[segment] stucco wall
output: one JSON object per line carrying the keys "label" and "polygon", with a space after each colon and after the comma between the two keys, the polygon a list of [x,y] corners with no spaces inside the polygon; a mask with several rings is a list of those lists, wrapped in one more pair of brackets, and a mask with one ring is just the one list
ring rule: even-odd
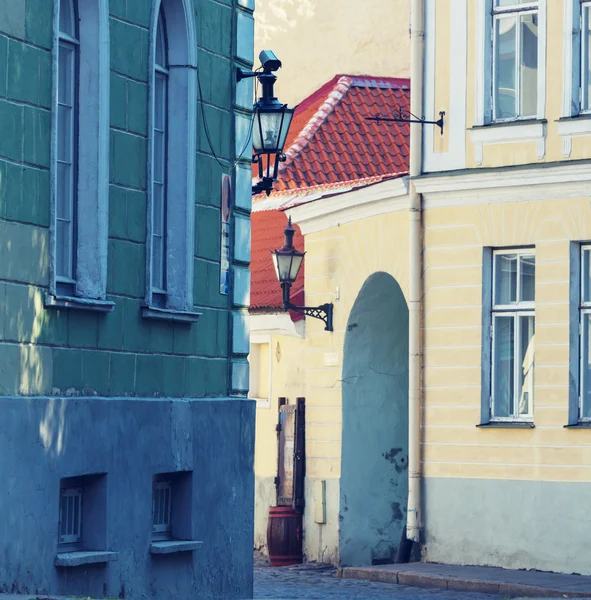
{"label": "stucco wall", "polygon": [[[0,510],[6,517],[0,521],[0,536],[5,541],[0,578],[0,590],[85,596],[143,599],[183,597],[230,599],[248,598],[252,592],[252,499],[254,492],[252,465],[254,437],[254,402],[247,400],[155,400],[39,397],[27,399],[0,398],[3,425],[0,431],[3,489],[0,495]],[[53,563],[57,552],[60,478],[100,473],[106,475],[106,548],[95,548],[119,553],[117,561],[106,564],[57,569]],[[149,553],[152,519],[152,476],[180,470],[192,470],[192,493],[190,531],[192,539],[204,542],[201,550],[154,557]]]}
{"label": "stucco wall", "polygon": [[[442,136],[437,130],[424,129],[427,152],[433,152],[441,167],[437,168],[435,162],[430,161],[429,171],[457,168],[489,167],[583,159],[591,156],[591,134],[577,135],[561,135],[559,129],[565,125],[559,121],[564,115],[563,101],[565,76],[572,77],[573,66],[565,58],[565,5],[579,6],[567,0],[550,0],[539,5],[546,11],[540,14],[540,33],[546,31],[545,84],[541,88],[545,95],[544,114],[537,117],[545,120],[543,137],[529,140],[517,131],[504,138],[499,131],[498,141],[484,144],[482,148],[482,161],[477,160],[478,153],[473,137],[476,132],[471,129],[479,123],[477,80],[482,72],[492,72],[492,67],[485,63],[478,51],[480,36],[485,35],[485,44],[491,36],[479,22],[479,18],[485,19],[486,15],[479,10],[480,2],[468,0],[426,0],[427,53],[425,62],[427,89],[425,106],[434,111],[426,117],[438,118],[439,111],[446,111],[446,125]],[[452,147],[460,136],[465,136],[465,143]],[[482,94],[490,94],[490,83],[486,83]],[[458,148],[462,149],[463,156],[452,156],[458,153]],[[577,13],[575,23],[580,21]],[[428,50],[433,46],[433,54]]]}
{"label": "stucco wall", "polygon": [[[351,311],[363,285],[372,274],[379,272],[390,274],[399,285],[405,297],[408,283],[407,245],[408,241],[408,212],[401,209],[389,213],[335,226],[306,236],[306,303],[312,306],[334,301],[334,333],[326,332],[321,321],[306,319],[305,365],[307,427],[306,432],[306,508],[304,527],[304,549],[309,560],[339,561],[340,499],[343,411],[342,400],[344,343]],[[314,524],[314,480],[326,480],[326,524]],[[391,447],[397,447],[393,432]],[[292,215],[297,222],[297,210]],[[397,546],[399,538],[392,543]]]}
{"label": "stucco wall", "polygon": [[258,403],[256,413],[255,472],[256,477],[255,494],[255,547],[267,553],[267,542],[266,537],[269,507],[276,505],[276,490],[274,479],[277,475],[278,462],[277,447],[278,397],[286,397],[289,404],[295,404],[297,397],[305,397],[305,383],[303,374],[305,369],[304,341],[301,337],[285,335],[269,335],[271,378],[269,405]]}
{"label": "stucco wall", "polygon": [[278,96],[282,101],[293,105],[299,102],[337,74],[367,74],[377,76],[408,77],[410,61],[409,28],[409,4],[407,0],[364,0],[362,6],[352,0],[299,0],[295,2],[288,0],[257,0],[255,15],[255,59],[262,49],[272,49],[283,62],[276,88]]}

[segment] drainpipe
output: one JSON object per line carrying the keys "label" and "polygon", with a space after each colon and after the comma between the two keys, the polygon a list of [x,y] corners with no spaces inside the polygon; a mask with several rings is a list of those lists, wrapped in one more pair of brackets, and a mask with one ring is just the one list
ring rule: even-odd
{"label": "drainpipe", "polygon": [[[420,542],[421,518],[421,464],[420,460],[421,444],[421,317],[422,287],[422,251],[421,196],[417,193],[412,179],[420,175],[422,170],[422,126],[418,124],[410,124],[410,174],[411,180],[409,184],[410,207],[409,216],[409,249],[410,253],[409,278],[409,422],[408,505],[406,536],[409,542]],[[411,48],[411,112],[419,117],[423,116],[423,71],[424,49],[424,0],[411,0],[411,22],[410,26]]]}

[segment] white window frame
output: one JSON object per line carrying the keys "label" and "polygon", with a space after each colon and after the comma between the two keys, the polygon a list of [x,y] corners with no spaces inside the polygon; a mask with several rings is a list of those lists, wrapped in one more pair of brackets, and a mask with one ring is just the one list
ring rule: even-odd
{"label": "white window frame", "polygon": [[[153,539],[171,539],[172,535],[171,519],[172,511],[172,484],[170,480],[159,480],[153,482],[152,511],[152,535]],[[161,508],[161,503],[168,494],[168,505],[166,513],[163,517],[163,519],[159,519],[157,523],[155,522],[156,514],[156,510]]]}
{"label": "white window frame", "polygon": [[[249,364],[249,370],[251,377],[249,377],[249,387],[252,380],[253,365],[254,366],[258,367],[257,359],[253,360],[254,355],[253,350],[253,346],[267,345],[269,349],[268,355],[268,380],[267,384],[268,396],[267,398],[258,397],[258,395],[252,395],[249,389],[249,397],[255,400],[257,408],[271,408],[273,366],[272,335],[259,335],[253,334],[250,339],[250,347],[251,353],[248,358]],[[260,360],[260,352],[258,355],[258,360]],[[251,361],[256,364],[251,364]],[[258,393],[259,389],[256,390]]]}
{"label": "white window frame", "polygon": [[[197,101],[197,49],[194,6],[192,0],[152,0],[152,11],[150,35],[150,91],[148,153],[148,219],[146,264],[146,307],[145,316],[153,316],[150,308],[187,312],[193,312],[193,295],[195,192],[197,137],[196,109]],[[174,149],[174,155],[168,153],[166,168],[166,195],[168,199],[166,213],[166,254],[165,263],[175,267],[166,269],[165,295],[154,289],[152,265],[153,247],[154,163],[154,125],[156,62],[155,57],[159,15],[162,8],[166,24],[169,68],[168,83],[168,146]]]}
{"label": "white window frame", "polygon": [[[564,0],[564,37],[563,92],[562,117],[567,118],[582,115],[591,115],[591,98],[589,98],[589,108],[583,109],[584,62],[583,58],[585,49],[582,33],[583,29],[583,6],[591,6],[590,0]],[[561,132],[564,136],[570,133],[577,134],[578,130]],[[588,131],[581,131],[582,134],[588,134]]]}
{"label": "white window frame", "polygon": [[[529,301],[521,302],[519,296],[520,292],[521,256],[535,256],[535,248],[516,249],[512,248],[493,250],[492,282],[491,291],[492,295],[491,324],[491,353],[490,386],[491,394],[490,398],[489,417],[491,422],[533,422],[535,381],[535,357],[533,366],[534,374],[531,387],[531,398],[529,404],[529,411],[526,415],[518,413],[512,416],[500,417],[495,415],[495,352],[496,322],[498,318],[507,317],[513,317],[514,323],[514,406],[519,407],[519,391],[518,384],[520,379],[519,372],[521,368],[520,361],[515,359],[521,354],[521,342],[519,334],[519,317],[533,317],[535,326],[535,301]],[[496,255],[513,255],[517,256],[517,300],[515,304],[495,304],[496,284]]]}
{"label": "white window frame", "polygon": [[[82,523],[83,501],[83,489],[79,487],[74,487],[72,488],[62,488],[60,491],[60,506],[59,531],[59,545],[80,545],[82,542]],[[64,498],[72,498],[73,503],[78,499],[79,506],[77,523],[73,523],[74,527],[71,533],[69,533],[62,535],[62,524],[64,520],[69,518],[69,512],[64,513],[62,509],[62,502]]]}
{"label": "white window frame", "polygon": [[[75,277],[76,273],[77,207],[78,192],[77,187],[78,139],[78,96],[79,84],[78,79],[80,59],[79,53],[80,47],[78,33],[77,1],[73,0],[61,0],[71,6],[70,18],[73,22],[73,36],[61,31],[61,18],[58,27],[58,93],[56,101],[58,115],[57,140],[58,152],[56,156],[56,167],[58,175],[58,185],[60,165],[67,165],[69,170],[68,177],[69,190],[67,195],[64,190],[58,188],[57,192],[59,200],[56,204],[56,286],[61,285],[73,294],[76,283]],[[57,235],[60,225],[68,223],[68,243],[67,248],[59,248],[59,239]],[[67,137],[61,129],[59,115],[62,107],[70,111]],[[65,77],[62,77],[61,60],[62,52],[70,52],[70,59]],[[61,252],[65,255],[65,264],[69,274],[58,274]],[[70,90],[69,98],[63,103],[60,99],[62,92],[61,85],[63,81]],[[69,160],[59,156],[60,146],[68,146]],[[69,217],[59,212],[58,206],[65,203]]]}
{"label": "white window frame", "polygon": [[[474,125],[479,126],[496,123],[509,123],[514,122],[518,125],[520,121],[542,120],[545,118],[546,100],[546,43],[547,0],[541,0],[533,1],[523,5],[516,5],[495,10],[494,0],[475,0],[477,7],[476,16],[477,20],[476,27],[476,55],[475,72],[476,87],[475,116]],[[494,104],[494,82],[495,78],[494,39],[494,20],[493,13],[498,12],[512,12],[516,8],[530,11],[537,5],[538,19],[538,74],[537,107],[536,115],[532,116],[507,119],[495,119]]]}
{"label": "white window frame", "polygon": [[[109,180],[110,43],[109,38],[109,11],[108,0],[74,0],[76,12],[78,16],[77,40],[60,34],[60,1],[54,2],[53,23],[53,103],[51,117],[51,193],[50,246],[50,294],[54,297],[78,297],[88,300],[104,301],[106,296],[107,268]],[[73,161],[75,165],[75,187],[73,194],[77,212],[73,228],[77,233],[73,250],[74,277],[66,278],[57,276],[57,203],[59,191],[57,170],[58,144],[58,127],[59,51],[61,43],[78,44],[77,85],[77,115],[73,118],[77,125],[77,146]]]}
{"label": "white window frame", "polygon": [[578,422],[591,422],[591,417],[583,417],[583,391],[585,388],[585,370],[583,366],[584,351],[583,346],[585,342],[584,331],[584,320],[587,315],[591,315],[591,301],[585,302],[584,295],[586,274],[585,269],[584,253],[587,251],[591,253],[591,245],[581,245],[580,258],[580,280],[579,303],[579,383],[578,406]]}

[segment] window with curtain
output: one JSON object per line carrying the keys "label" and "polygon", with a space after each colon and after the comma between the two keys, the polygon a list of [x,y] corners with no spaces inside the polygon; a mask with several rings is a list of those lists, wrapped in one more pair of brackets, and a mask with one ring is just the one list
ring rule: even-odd
{"label": "window with curtain", "polygon": [[591,112],[591,0],[580,0],[580,7],[581,37],[581,61],[580,104],[580,112]]}
{"label": "window with curtain", "polygon": [[538,48],[539,40],[538,27],[539,9],[537,1],[519,0],[493,0],[493,25],[492,29],[493,47],[493,120],[508,120],[520,118],[533,118],[537,115],[538,93]]}
{"label": "window with curtain", "polygon": [[535,256],[532,249],[526,250],[503,250],[495,252],[493,256],[492,347],[492,375],[491,418],[498,420],[533,420],[535,341]]}
{"label": "window with curtain", "polygon": [[579,403],[579,420],[584,421],[591,421],[591,356],[590,351],[591,329],[591,246],[583,246],[581,250],[582,254],[581,259],[582,268],[581,273],[580,318],[580,380]]}
{"label": "window with curtain", "polygon": [[165,17],[161,8],[157,26],[154,68],[153,141],[153,177],[152,230],[152,290],[156,304],[163,304],[167,286],[166,280],[167,226],[167,165],[168,133],[167,129],[169,84],[167,36]]}
{"label": "window with curtain", "polygon": [[74,0],[61,0],[59,14],[58,84],[57,97],[57,182],[55,219],[56,217],[56,256],[55,267],[57,284],[69,292],[73,292],[76,276],[77,208],[78,105],[79,38],[78,31],[77,7]]}

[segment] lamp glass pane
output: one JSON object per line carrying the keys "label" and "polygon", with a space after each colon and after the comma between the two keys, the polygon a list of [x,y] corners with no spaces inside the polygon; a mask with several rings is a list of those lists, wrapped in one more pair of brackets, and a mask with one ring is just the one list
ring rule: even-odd
{"label": "lamp glass pane", "polygon": [[295,110],[286,108],[284,111],[284,118],[281,130],[279,143],[278,150],[283,151],[293,116]]}
{"label": "lamp glass pane", "polygon": [[256,152],[260,152],[273,153],[277,151],[280,135],[280,131],[283,114],[281,111],[263,112],[259,111],[255,117],[256,119],[253,130],[253,145]]}
{"label": "lamp glass pane", "polygon": [[277,260],[277,264],[278,278],[280,282],[285,282],[289,281],[289,277],[291,269],[292,260],[293,258],[292,254],[286,254],[276,253]]}
{"label": "lamp glass pane", "polygon": [[289,280],[293,283],[296,279],[302,263],[304,256],[302,255],[294,255],[291,265],[289,276]]}

